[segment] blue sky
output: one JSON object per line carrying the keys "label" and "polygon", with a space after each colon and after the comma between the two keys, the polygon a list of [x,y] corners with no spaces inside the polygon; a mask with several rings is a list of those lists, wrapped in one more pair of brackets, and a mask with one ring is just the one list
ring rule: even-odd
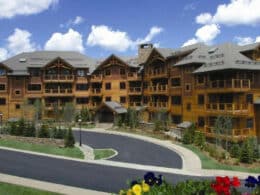
{"label": "blue sky", "polygon": [[260,41],[260,0],[220,0],[216,1],[208,0],[116,0],[60,0],[0,0],[0,60],[3,60],[11,56],[21,52],[40,50],[75,50],[90,56],[98,58],[107,56],[113,53],[121,55],[135,55],[137,52],[137,45],[146,42],[151,42],[160,47],[173,48],[177,48],[198,42],[203,42],[207,44],[216,44],[226,42],[233,42],[242,45]]}

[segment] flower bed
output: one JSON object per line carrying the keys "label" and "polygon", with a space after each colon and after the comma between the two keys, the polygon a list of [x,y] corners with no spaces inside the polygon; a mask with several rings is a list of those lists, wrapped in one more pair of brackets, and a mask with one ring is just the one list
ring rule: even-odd
{"label": "flower bed", "polygon": [[135,180],[129,183],[129,189],[120,190],[119,195],[179,195],[260,195],[260,176],[257,178],[250,176],[245,180],[245,185],[248,189],[248,192],[243,193],[238,190],[238,188],[241,184],[240,180],[236,177],[230,178],[226,176],[224,177],[216,177],[215,181],[211,181],[207,180],[199,181],[188,180],[184,182],[181,182],[175,185],[170,184],[164,180],[162,175],[156,176],[153,172],[149,172],[144,175],[143,179]]}

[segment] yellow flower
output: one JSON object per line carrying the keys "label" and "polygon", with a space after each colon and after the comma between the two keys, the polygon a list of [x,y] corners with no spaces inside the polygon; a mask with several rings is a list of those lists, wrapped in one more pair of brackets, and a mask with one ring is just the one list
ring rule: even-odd
{"label": "yellow flower", "polygon": [[125,193],[125,191],[124,190],[120,190],[119,193],[119,195],[124,195]]}
{"label": "yellow flower", "polygon": [[148,192],[150,190],[150,186],[149,185],[144,182],[146,181],[142,181],[142,188],[143,192]]}
{"label": "yellow flower", "polygon": [[137,184],[136,184],[132,187],[132,191],[133,191],[135,195],[141,195],[142,194],[141,191],[142,193],[142,189],[141,185]]}
{"label": "yellow flower", "polygon": [[131,188],[130,190],[129,188],[126,194],[127,195],[133,195],[132,192]]}

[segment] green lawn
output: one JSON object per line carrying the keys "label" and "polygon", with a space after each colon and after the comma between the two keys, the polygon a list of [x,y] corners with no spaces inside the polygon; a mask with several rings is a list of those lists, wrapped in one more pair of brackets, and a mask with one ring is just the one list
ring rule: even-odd
{"label": "green lawn", "polygon": [[202,164],[202,168],[205,169],[215,169],[226,170],[239,171],[244,172],[259,173],[260,171],[260,167],[254,168],[247,168],[238,166],[234,166],[226,165],[222,164],[215,160],[209,157],[202,153],[199,149],[192,145],[180,145],[182,146],[188,149],[189,149],[198,155],[200,159]]}
{"label": "green lawn", "polygon": [[110,157],[115,154],[115,151],[111,149],[94,149],[94,153],[95,159],[96,160],[102,159]]}
{"label": "green lawn", "polygon": [[0,146],[8,147],[17,149],[26,150],[37,152],[50,154],[64,156],[68,157],[84,159],[84,155],[80,150],[80,149],[76,147],[72,148],[62,148],[54,146],[49,145],[35,144],[23,142],[22,141],[10,140],[0,139]]}
{"label": "green lawn", "polygon": [[11,184],[0,182],[0,194],[3,195],[60,195],[57,193],[49,192],[35,189],[27,187]]}

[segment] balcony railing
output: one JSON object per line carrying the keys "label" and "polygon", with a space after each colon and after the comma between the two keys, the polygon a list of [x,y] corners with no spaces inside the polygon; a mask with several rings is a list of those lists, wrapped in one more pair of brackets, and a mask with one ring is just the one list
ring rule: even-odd
{"label": "balcony railing", "polygon": [[251,88],[251,84],[249,79],[233,79],[229,80],[222,80],[210,81],[209,83],[209,87],[212,89],[226,89],[224,88],[229,89],[245,89],[247,90]]}
{"label": "balcony railing", "polygon": [[155,69],[150,71],[149,72],[149,76],[152,77],[158,77],[165,76],[167,73],[168,72],[164,69]]}
{"label": "balcony railing", "polygon": [[72,94],[72,89],[70,88],[65,89],[59,88],[55,89],[45,89],[45,93],[48,94]]}
{"label": "balcony railing", "polygon": [[74,77],[74,75],[45,75],[44,77],[45,81],[73,81]]}
{"label": "balcony railing", "polygon": [[141,79],[141,77],[136,73],[129,72],[127,75],[127,79],[130,80],[134,80]]}
{"label": "balcony railing", "polygon": [[130,95],[132,93],[136,93],[134,94],[138,93],[141,93],[141,87],[130,87],[129,90]]}
{"label": "balcony railing", "polygon": [[217,135],[214,130],[214,127],[204,126],[204,132],[205,132],[207,136],[214,137],[219,136],[220,138],[222,137],[224,139],[243,139],[249,136],[252,136],[252,133],[253,129],[251,128],[232,129],[230,133],[231,134],[225,135],[227,134],[223,134]]}
{"label": "balcony railing", "polygon": [[91,77],[91,81],[94,82],[101,82],[103,77],[102,74],[97,74],[99,75],[92,75]]}
{"label": "balcony railing", "polygon": [[163,93],[168,91],[168,85],[158,85],[154,86],[151,86],[149,87],[149,91],[153,93]]}
{"label": "balcony railing", "polygon": [[129,102],[129,106],[133,107],[137,107],[142,105],[141,102]]}
{"label": "balcony railing", "polygon": [[92,89],[91,90],[92,94],[101,94],[101,88],[94,88]]}
{"label": "balcony railing", "polygon": [[149,102],[149,106],[151,107],[158,108],[167,108],[168,106],[168,102]]}
{"label": "balcony railing", "polygon": [[250,104],[244,104],[226,103],[212,103],[210,104],[206,104],[206,111],[208,112],[212,112],[216,113],[216,112],[220,113],[237,114],[249,114],[252,110],[252,105]]}
{"label": "balcony railing", "polygon": [[46,102],[45,105],[45,109],[49,110],[53,110],[54,108],[55,107],[59,109],[62,109],[65,105],[67,103],[61,102]]}

